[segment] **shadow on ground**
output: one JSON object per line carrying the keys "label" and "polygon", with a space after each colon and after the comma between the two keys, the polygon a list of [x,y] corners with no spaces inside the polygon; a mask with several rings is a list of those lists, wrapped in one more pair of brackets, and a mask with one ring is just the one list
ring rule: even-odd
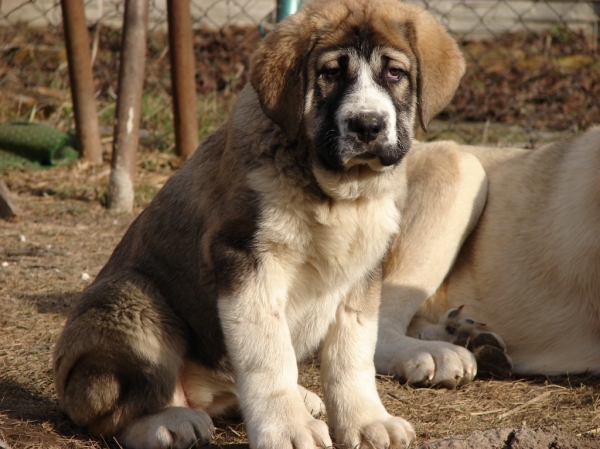
{"label": "shadow on ground", "polygon": [[[80,445],[86,439],[90,445],[99,444],[104,447],[112,449],[123,449],[113,440],[107,440],[92,438],[82,429],[76,426],[61,410],[57,400],[49,397],[39,392],[31,390],[13,379],[0,376],[0,437],[4,437],[14,448],[21,447],[69,447],[69,441],[76,437]],[[248,444],[209,445],[206,449],[249,449]]]}
{"label": "shadow on ground", "polygon": [[52,294],[23,295],[21,299],[33,305],[38,313],[45,314],[47,313],[56,314],[67,316],[71,306],[72,306],[82,291],[71,291]]}

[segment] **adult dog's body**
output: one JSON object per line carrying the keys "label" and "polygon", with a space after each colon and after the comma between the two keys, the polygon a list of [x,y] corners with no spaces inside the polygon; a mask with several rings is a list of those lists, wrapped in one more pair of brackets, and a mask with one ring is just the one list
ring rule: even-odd
{"label": "adult dog's body", "polygon": [[547,146],[534,150],[475,147],[446,142],[415,145],[406,159],[409,195],[403,214],[402,232],[395,238],[386,263],[376,364],[378,371],[396,374],[415,383],[455,385],[471,380],[476,372],[475,360],[470,352],[451,343],[456,337],[454,323],[449,326],[448,310],[464,305],[461,314],[487,324],[485,328],[500,335],[512,360],[514,372],[524,374],[600,373],[600,128],[594,128],[576,139]]}
{"label": "adult dog's body", "polygon": [[249,85],[240,95],[228,123],[207,139],[132,225],[95,281],[85,290],[71,314],[55,350],[54,368],[58,397],[72,419],[97,434],[116,435],[130,447],[184,447],[209,440],[212,427],[209,417],[240,406],[252,448],[300,449],[330,446],[329,429],[309,413],[318,398],[297,387],[297,362],[320,346],[322,382],[329,426],[338,443],[349,448],[368,442],[370,448],[404,447],[414,434],[407,421],[390,416],[382,405],[375,386],[373,362],[381,281],[381,261],[400,220],[399,207],[406,193],[403,158],[411,145],[415,116],[425,125],[450,99],[465,68],[457,45],[428,13],[393,0],[333,0],[314,3],[280,24],[254,56]]}

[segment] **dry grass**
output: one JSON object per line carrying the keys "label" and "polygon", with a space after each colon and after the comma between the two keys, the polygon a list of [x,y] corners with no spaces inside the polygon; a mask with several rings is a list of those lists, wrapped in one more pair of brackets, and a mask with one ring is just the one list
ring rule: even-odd
{"label": "dry grass", "polygon": [[[0,267],[0,436],[14,448],[87,448],[118,447],[113,443],[92,438],[69,422],[59,409],[54,391],[51,370],[51,351],[70,306],[78,294],[90,281],[81,278],[85,272],[93,279],[132,220],[132,216],[110,214],[102,207],[109,166],[93,167],[77,162],[71,165],[40,171],[25,169],[5,169],[2,176],[13,191],[18,193],[24,217],[16,223],[0,222],[0,262],[7,262]],[[495,427],[518,427],[524,422],[531,428],[555,426],[573,434],[580,434],[600,427],[600,378],[580,376],[554,379],[536,378],[511,381],[478,380],[458,390],[414,389],[387,377],[378,378],[380,393],[389,411],[407,418],[417,429],[418,443]],[[159,153],[148,152],[141,155],[138,178],[137,213],[142,209],[178,165],[177,159]],[[235,421],[217,421],[218,433],[215,442],[231,449],[246,441],[243,424]],[[301,368],[301,383],[314,391],[319,392],[318,368],[312,364]]]}

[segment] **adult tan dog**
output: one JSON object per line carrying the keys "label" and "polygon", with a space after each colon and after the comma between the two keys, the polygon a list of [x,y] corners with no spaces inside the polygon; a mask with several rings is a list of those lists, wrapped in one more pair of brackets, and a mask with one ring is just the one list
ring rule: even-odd
{"label": "adult tan dog", "polygon": [[[71,419],[98,435],[116,436],[123,445],[141,448],[184,447],[209,441],[213,427],[209,417],[239,407],[244,416],[251,447],[258,449],[301,449],[330,446],[330,431],[343,447],[401,448],[413,438],[413,430],[405,420],[388,415],[377,394],[373,361],[376,341],[382,258],[400,222],[399,206],[406,192],[403,159],[411,145],[416,116],[424,125],[450,101],[465,67],[456,44],[430,15],[418,8],[390,0],[317,1],[277,26],[253,58],[249,85],[242,92],[227,123],[205,141],[179,172],[174,175],[129,229],[103,269],[77,302],[54,351],[54,369],[58,398]],[[317,396],[297,387],[297,360],[311,354],[320,345],[321,376],[330,429],[306,410],[320,405]]]}
{"label": "adult tan dog", "polygon": [[[469,382],[478,370],[475,359],[469,351],[452,343],[462,332],[472,337],[483,329],[474,322],[482,322],[501,337],[509,357],[494,360],[509,366],[511,358],[514,372],[524,374],[600,373],[600,128],[593,128],[578,138],[533,150],[463,146],[450,142],[415,145],[406,159],[409,195],[403,214],[402,230],[395,240],[386,262],[376,363],[377,371],[396,374],[414,383],[454,385]],[[475,319],[469,322],[458,313]],[[484,348],[490,339],[483,339]]]}

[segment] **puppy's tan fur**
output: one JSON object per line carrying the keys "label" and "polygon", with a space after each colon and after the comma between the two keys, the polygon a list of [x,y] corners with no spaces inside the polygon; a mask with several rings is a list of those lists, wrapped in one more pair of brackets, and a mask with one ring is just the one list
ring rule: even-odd
{"label": "puppy's tan fur", "polygon": [[406,160],[410,194],[403,213],[404,221],[387,258],[376,364],[379,371],[399,375],[416,383],[460,384],[471,380],[476,372],[475,360],[467,350],[446,342],[417,340],[419,329],[428,323],[437,323],[449,309],[464,305],[463,314],[470,316],[501,336],[517,373],[532,374],[600,373],[600,145],[600,128],[593,128],[578,138],[533,150],[475,147],[446,142],[415,145]]}
{"label": "puppy's tan fur", "polygon": [[[242,92],[227,123],[207,139],[132,225],[104,268],[74,308],[55,349],[54,368],[58,398],[74,422],[106,437],[115,435],[129,447],[184,447],[209,440],[213,428],[209,417],[239,407],[245,419],[251,447],[268,449],[325,447],[331,444],[328,428],[309,414],[320,404],[315,395],[297,387],[297,361],[321,346],[322,382],[330,429],[339,444],[349,448],[366,442],[376,448],[403,448],[414,434],[408,422],[387,414],[376,392],[373,362],[381,281],[381,261],[393,234],[398,230],[406,183],[404,165],[399,161],[411,142],[411,130],[418,115],[423,126],[450,100],[465,67],[456,44],[432,17],[420,9],[391,0],[327,0],[315,3],[280,24],[253,58],[249,85]],[[322,105],[345,80],[330,65],[344,63],[361,75],[360,82],[396,108],[385,110],[384,125],[404,136],[386,148],[370,137],[346,132],[347,142],[325,148],[337,153],[320,153],[319,124],[329,117]],[[333,169],[321,160],[335,157]],[[395,64],[393,73],[386,72],[388,64]]]}

